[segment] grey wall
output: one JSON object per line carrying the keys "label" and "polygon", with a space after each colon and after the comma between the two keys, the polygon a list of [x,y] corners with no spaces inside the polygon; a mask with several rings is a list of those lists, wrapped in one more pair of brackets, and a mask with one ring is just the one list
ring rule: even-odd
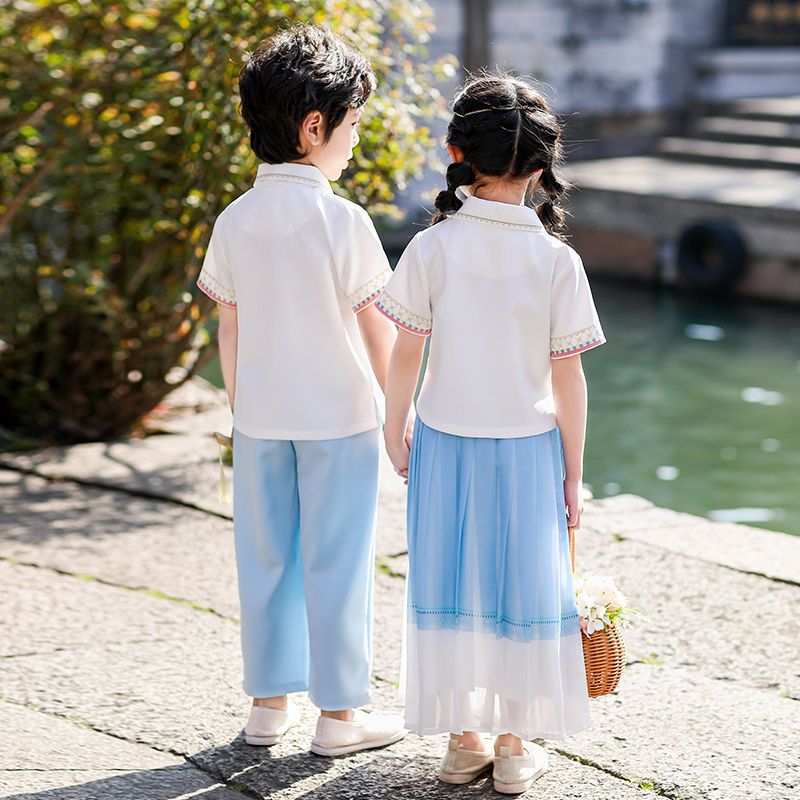
{"label": "grey wall", "polygon": [[648,114],[676,108],[682,104],[690,93],[694,59],[699,51],[716,43],[720,34],[723,3],[719,0],[542,0],[493,0],[490,36],[491,59],[500,65],[540,78],[553,87],[556,106],[562,113],[574,111],[596,115]]}
{"label": "grey wall", "polygon": [[[653,113],[680,106],[691,92],[694,60],[703,49],[716,45],[721,35],[724,0],[486,0],[490,5],[490,29],[487,33],[489,62],[541,79],[552,86],[557,108],[562,112],[578,111],[597,115]],[[461,56],[463,36],[462,0],[431,0],[437,28],[432,44],[432,52],[451,52]]]}

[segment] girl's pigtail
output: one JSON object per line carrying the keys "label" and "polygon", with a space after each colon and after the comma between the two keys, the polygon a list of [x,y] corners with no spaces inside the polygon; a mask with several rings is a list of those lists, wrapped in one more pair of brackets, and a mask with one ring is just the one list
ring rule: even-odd
{"label": "girl's pigtail", "polygon": [[563,234],[565,227],[566,216],[563,210],[557,204],[559,199],[566,194],[570,187],[567,182],[555,174],[552,167],[546,167],[542,172],[537,186],[548,198],[536,207],[536,213],[548,232],[559,239],[563,238]]}
{"label": "girl's pigtail", "polygon": [[470,185],[475,182],[476,178],[471,166],[467,161],[450,163],[446,171],[447,189],[440,192],[437,196],[434,203],[436,211],[431,220],[431,224],[435,224],[445,219],[452,213],[456,211],[463,205],[456,193],[456,189],[461,186]]}

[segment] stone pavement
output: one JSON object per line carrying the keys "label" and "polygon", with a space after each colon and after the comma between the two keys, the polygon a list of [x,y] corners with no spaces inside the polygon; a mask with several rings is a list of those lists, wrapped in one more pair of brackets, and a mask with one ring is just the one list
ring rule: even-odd
{"label": "stone pavement", "polygon": [[[422,740],[413,735],[391,748],[328,761],[307,752],[316,713],[303,698],[303,723],[270,750],[245,746],[240,735],[249,700],[241,693],[236,590],[229,508],[216,502],[216,449],[209,432],[231,424],[220,393],[199,381],[178,390],[150,421],[151,435],[142,439],[0,456],[0,797],[52,800],[118,798],[135,800],[269,798],[497,798],[487,778],[467,787],[446,787],[433,780],[445,737]],[[657,508],[641,498],[623,496],[589,503],[578,542],[578,567],[612,574],[651,623],[625,632],[630,661],[616,694],[593,701],[593,728],[564,742],[550,742],[551,768],[526,796],[554,800],[624,800],[657,796],[685,800],[788,800],[800,796],[800,622],[800,538],[706,520]],[[385,462],[379,525],[373,698],[376,706],[397,710],[405,557],[402,484]]]}

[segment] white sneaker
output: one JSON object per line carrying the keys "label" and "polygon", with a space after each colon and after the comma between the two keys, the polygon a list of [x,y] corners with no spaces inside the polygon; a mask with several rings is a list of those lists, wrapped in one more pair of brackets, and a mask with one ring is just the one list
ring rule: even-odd
{"label": "white sneaker", "polygon": [[299,721],[299,712],[290,700],[285,711],[255,705],[251,707],[249,719],[244,731],[246,744],[258,746],[269,746],[275,744],[286,731]]}
{"label": "white sneaker", "polygon": [[495,756],[493,773],[494,787],[497,792],[508,794],[517,794],[525,792],[545,771],[548,765],[548,754],[542,747],[532,743],[523,742],[523,747],[526,751],[525,755],[515,756],[510,756],[510,748],[501,746],[499,755]]}
{"label": "white sneaker", "polygon": [[480,752],[462,749],[458,740],[450,738],[448,745],[448,750],[443,757],[439,773],[439,780],[451,784],[465,784],[470,782],[492,767],[495,752],[491,748],[484,752]]}
{"label": "white sneaker", "polygon": [[406,734],[401,716],[370,714],[355,709],[353,719],[349,721],[340,720],[321,715],[318,720],[315,735],[310,746],[311,752],[324,756],[338,756],[369,749],[383,747],[401,740]]}

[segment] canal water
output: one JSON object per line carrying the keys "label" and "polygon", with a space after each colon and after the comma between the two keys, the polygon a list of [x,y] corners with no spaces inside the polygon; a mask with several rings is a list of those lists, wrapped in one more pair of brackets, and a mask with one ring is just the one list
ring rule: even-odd
{"label": "canal water", "polygon": [[659,505],[723,521],[736,521],[800,535],[800,310],[726,299],[699,298],[641,286],[593,281],[594,294],[609,343],[582,358],[589,385],[590,403],[585,478],[597,498],[622,492],[640,495]]}
{"label": "canal water", "polygon": [[[597,498],[626,492],[643,496],[656,504],[722,521],[735,521],[800,535],[800,311],[731,299],[701,298],[649,287],[593,280],[593,289],[608,343],[582,357],[589,386],[589,424],[585,465],[585,482]],[[219,367],[215,362],[203,373],[219,385]]]}

